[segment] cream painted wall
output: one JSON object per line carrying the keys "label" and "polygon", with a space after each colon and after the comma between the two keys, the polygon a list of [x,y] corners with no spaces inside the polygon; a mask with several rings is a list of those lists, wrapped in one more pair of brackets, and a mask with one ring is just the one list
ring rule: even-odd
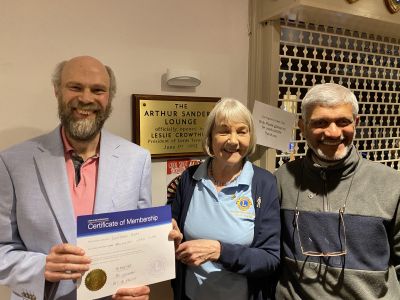
{"label": "cream painted wall", "polygon": [[[0,91],[0,150],[18,142],[49,131],[57,125],[56,103],[50,82],[50,75],[57,62],[78,55],[87,54],[95,56],[113,68],[117,76],[118,88],[113,114],[106,125],[106,129],[131,140],[131,106],[130,95],[134,93],[203,96],[233,96],[246,102],[248,67],[248,1],[244,0],[95,0],[0,0]],[[167,68],[195,69],[201,72],[202,84],[194,90],[169,89],[162,85],[161,78]],[[155,206],[165,202],[165,160],[153,161],[153,197]],[[168,283],[155,286],[152,299],[171,299]],[[9,293],[6,288],[0,286],[0,300],[9,299]]]}

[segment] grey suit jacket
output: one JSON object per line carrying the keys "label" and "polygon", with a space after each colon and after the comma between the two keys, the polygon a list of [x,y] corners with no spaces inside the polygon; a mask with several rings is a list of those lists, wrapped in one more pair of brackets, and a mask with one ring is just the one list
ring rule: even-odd
{"label": "grey suit jacket", "polygon": [[[76,244],[76,224],[67,177],[62,139],[59,127],[50,133],[22,143],[0,152],[0,284],[9,286],[12,291],[11,299],[47,299],[76,299],[76,286],[72,280],[61,281],[57,284],[51,284],[45,287],[44,270],[46,256],[52,246],[61,243]],[[151,161],[149,152],[138,146],[103,130],[101,134],[100,147],[100,155],[94,213],[108,212],[143,208],[151,206]]]}

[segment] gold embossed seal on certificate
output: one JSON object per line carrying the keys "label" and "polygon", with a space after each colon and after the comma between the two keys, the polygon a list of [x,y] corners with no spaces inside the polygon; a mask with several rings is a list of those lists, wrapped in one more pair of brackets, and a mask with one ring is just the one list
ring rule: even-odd
{"label": "gold embossed seal on certificate", "polygon": [[85,279],[85,285],[88,290],[93,291],[97,291],[101,289],[105,284],[107,280],[107,275],[105,271],[101,269],[94,269],[89,272]]}

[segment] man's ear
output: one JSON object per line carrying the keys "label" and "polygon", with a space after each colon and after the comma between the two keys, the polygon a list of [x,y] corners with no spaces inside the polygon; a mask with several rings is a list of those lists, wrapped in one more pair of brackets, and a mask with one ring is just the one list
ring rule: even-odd
{"label": "man's ear", "polygon": [[361,117],[357,116],[355,118],[355,126],[358,126],[359,124],[360,118]]}
{"label": "man's ear", "polygon": [[304,137],[305,126],[304,122],[302,118],[301,117],[298,121],[298,125],[300,129],[303,136]]}
{"label": "man's ear", "polygon": [[58,99],[59,91],[59,87],[58,89],[55,85],[53,88],[54,89],[54,93],[57,99]]}

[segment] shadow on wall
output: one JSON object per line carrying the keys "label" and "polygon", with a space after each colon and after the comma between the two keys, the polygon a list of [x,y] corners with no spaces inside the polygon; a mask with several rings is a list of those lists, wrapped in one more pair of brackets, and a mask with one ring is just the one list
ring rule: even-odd
{"label": "shadow on wall", "polygon": [[30,127],[21,127],[17,128],[11,128],[3,130],[0,130],[0,151],[5,149],[13,145],[23,141],[43,134],[48,132],[42,129]]}
{"label": "shadow on wall", "polygon": [[6,300],[10,299],[10,289],[9,291],[8,287],[2,286],[0,286],[0,300]]}

